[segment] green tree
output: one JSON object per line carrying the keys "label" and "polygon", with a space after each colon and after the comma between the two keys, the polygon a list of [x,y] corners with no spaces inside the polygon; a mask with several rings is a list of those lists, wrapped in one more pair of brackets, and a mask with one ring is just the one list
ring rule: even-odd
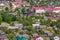
{"label": "green tree", "polygon": [[5,22],[7,22],[7,12],[3,12],[2,15],[2,20]]}
{"label": "green tree", "polygon": [[55,34],[60,34],[60,31],[58,30],[54,30],[55,32]]}
{"label": "green tree", "polygon": [[43,34],[43,31],[40,29],[38,33],[39,34]]}
{"label": "green tree", "polygon": [[57,25],[57,22],[51,22],[50,25],[51,26]]}
{"label": "green tree", "polygon": [[[21,8],[16,8],[15,11],[17,13],[17,20],[20,20],[22,18],[23,15],[22,15],[23,12],[22,12],[22,7]],[[24,11],[24,10],[23,11]]]}
{"label": "green tree", "polygon": [[36,32],[35,31],[32,27],[33,26],[28,26],[27,28],[28,32],[26,32],[30,35],[31,35]]}
{"label": "green tree", "polygon": [[10,7],[12,10],[12,5],[11,1],[9,5]]}
{"label": "green tree", "polygon": [[10,23],[12,20],[12,14],[11,16],[8,12],[4,12],[0,15],[2,15],[2,20],[5,22]]}
{"label": "green tree", "polygon": [[16,0],[9,0],[10,2],[14,2]]}
{"label": "green tree", "polygon": [[2,22],[2,16],[0,14],[0,26]]}
{"label": "green tree", "polygon": [[59,21],[56,25],[59,29],[60,27],[60,23]]}
{"label": "green tree", "polygon": [[5,9],[5,11],[8,11],[9,10],[7,6]]}
{"label": "green tree", "polygon": [[57,19],[56,25],[59,29],[60,27],[60,18],[58,21]]}
{"label": "green tree", "polygon": [[14,21],[18,20],[17,19],[17,17],[16,16],[12,16],[11,20]]}
{"label": "green tree", "polygon": [[10,12],[13,12],[12,7],[13,9],[11,1],[9,4],[10,8]]}

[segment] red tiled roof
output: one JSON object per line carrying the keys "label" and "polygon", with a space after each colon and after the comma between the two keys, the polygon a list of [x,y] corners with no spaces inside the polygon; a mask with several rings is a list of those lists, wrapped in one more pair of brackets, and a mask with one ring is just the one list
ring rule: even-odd
{"label": "red tiled roof", "polygon": [[50,17],[49,20],[58,20],[60,18],[58,17]]}
{"label": "red tiled roof", "polygon": [[38,36],[34,37],[34,39],[36,39],[40,37],[41,36]]}
{"label": "red tiled roof", "polygon": [[60,18],[58,17],[52,17],[57,20]]}
{"label": "red tiled roof", "polygon": [[53,20],[55,18],[50,17],[49,20]]}
{"label": "red tiled roof", "polygon": [[23,5],[29,4],[25,1],[24,0]]}
{"label": "red tiled roof", "polygon": [[35,6],[31,7],[34,8],[36,10],[42,9],[49,10],[60,10],[60,8],[54,8],[42,6],[34,7]]}
{"label": "red tiled roof", "polygon": [[43,7],[32,7],[36,10],[43,9]]}
{"label": "red tiled roof", "polygon": [[53,8],[53,10],[60,10],[60,8]]}
{"label": "red tiled roof", "polygon": [[36,10],[42,9],[49,10],[53,10],[53,8],[42,6],[38,6],[40,7],[31,7],[34,8]]}
{"label": "red tiled roof", "polygon": [[18,5],[24,5],[29,4],[25,1],[23,2],[18,0],[16,2],[12,2],[13,4]]}
{"label": "red tiled roof", "polygon": [[47,8],[45,9],[47,10],[52,10],[54,9],[49,7]]}

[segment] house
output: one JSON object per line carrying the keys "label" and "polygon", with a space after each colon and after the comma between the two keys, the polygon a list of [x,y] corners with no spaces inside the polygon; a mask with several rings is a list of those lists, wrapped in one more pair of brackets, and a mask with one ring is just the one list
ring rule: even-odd
{"label": "house", "polygon": [[7,36],[3,35],[0,35],[0,40],[9,40]]}
{"label": "house", "polygon": [[27,1],[23,1],[22,5],[25,6],[30,6],[30,5]]}
{"label": "house", "polygon": [[55,26],[53,26],[53,29],[57,30],[59,29]]}
{"label": "house", "polygon": [[34,23],[38,24],[42,24],[38,21]]}
{"label": "house", "polygon": [[0,3],[0,10],[5,10],[5,4],[4,3]]}
{"label": "house", "polygon": [[40,9],[36,10],[36,13],[45,13],[45,10],[43,9]]}
{"label": "house", "polygon": [[16,16],[18,14],[15,12],[13,13],[8,13],[11,15]]}
{"label": "house", "polygon": [[34,8],[36,13],[47,13],[45,12],[52,13],[59,13],[60,11],[60,7],[54,7],[54,8],[42,6],[37,6],[39,7],[31,7]]}
{"label": "house", "polygon": [[29,35],[27,34],[23,34],[23,37],[28,38],[29,38]]}
{"label": "house", "polygon": [[54,36],[54,40],[60,40],[58,36]]}
{"label": "house", "polygon": [[49,20],[54,21],[56,21],[60,18],[58,17],[50,17]]}
{"label": "house", "polygon": [[19,23],[17,23],[16,22],[15,27],[23,28],[23,24]]}
{"label": "house", "polygon": [[5,6],[5,4],[3,3],[1,3],[0,6]]}
{"label": "house", "polygon": [[41,24],[40,21],[40,19],[35,19],[35,24]]}
{"label": "house", "polygon": [[47,7],[46,9],[45,7],[46,12],[51,13],[59,13],[60,11],[60,7],[56,7],[52,8],[51,7]]}
{"label": "house", "polygon": [[18,37],[17,40],[27,40],[27,38],[23,37]]}
{"label": "house", "polygon": [[47,13],[45,12],[51,13],[53,10],[53,8],[44,6],[40,6],[36,7],[31,7],[36,10],[34,11],[37,13]]}
{"label": "house", "polygon": [[1,27],[5,27],[6,26],[0,25],[0,29]]}
{"label": "house", "polygon": [[41,25],[39,24],[32,24],[32,27],[34,28],[38,27],[37,28]]}
{"label": "house", "polygon": [[27,28],[27,26],[23,26],[23,30],[26,30]]}
{"label": "house", "polygon": [[46,20],[47,22],[48,18],[49,17],[44,16],[44,20]]}
{"label": "house", "polygon": [[22,5],[25,6],[30,6],[30,4],[28,4],[28,2],[20,0],[16,0],[15,2],[12,2],[13,9],[18,8],[16,7],[21,7]]}
{"label": "house", "polygon": [[47,13],[52,13],[53,9],[54,8],[48,7],[46,8],[45,9]]}
{"label": "house", "polygon": [[1,23],[0,27],[8,27],[9,25],[10,24],[4,22],[2,23]]}
{"label": "house", "polygon": [[18,29],[20,27],[10,26],[9,25],[8,29]]}
{"label": "house", "polygon": [[41,19],[37,19],[38,23],[40,20]]}
{"label": "house", "polygon": [[45,13],[46,12],[44,8],[46,8],[42,6],[40,7],[31,7],[36,10],[34,11],[37,13]]}
{"label": "house", "polygon": [[46,25],[40,25],[40,28],[45,29],[46,27]]}
{"label": "house", "polygon": [[28,13],[27,16],[30,17],[35,15],[32,13]]}
{"label": "house", "polygon": [[53,35],[50,31],[43,29],[45,35],[46,34],[48,36],[52,36]]}
{"label": "house", "polygon": [[0,2],[0,10],[6,11],[5,10],[6,7],[11,8],[9,6],[9,2]]}
{"label": "house", "polygon": [[60,11],[60,7],[57,7],[53,8],[53,13],[59,13]]}
{"label": "house", "polygon": [[5,32],[4,32],[1,30],[0,29],[0,34],[5,34]]}
{"label": "house", "polygon": [[33,37],[38,36],[38,35],[39,34],[36,33],[32,34]]}
{"label": "house", "polygon": [[40,36],[36,36],[35,35],[34,40],[45,40]]}
{"label": "house", "polygon": [[5,28],[9,26],[9,24],[7,23],[3,23],[5,22],[1,23],[0,27],[3,28]]}

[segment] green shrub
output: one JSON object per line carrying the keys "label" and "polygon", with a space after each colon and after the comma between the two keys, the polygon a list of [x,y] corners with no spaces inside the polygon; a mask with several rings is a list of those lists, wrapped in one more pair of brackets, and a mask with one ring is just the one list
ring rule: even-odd
{"label": "green shrub", "polygon": [[10,26],[14,26],[14,22],[10,22]]}

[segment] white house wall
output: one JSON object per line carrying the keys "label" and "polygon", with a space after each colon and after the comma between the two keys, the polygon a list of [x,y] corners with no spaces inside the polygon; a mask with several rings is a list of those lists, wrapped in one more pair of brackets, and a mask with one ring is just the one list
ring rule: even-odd
{"label": "white house wall", "polygon": [[45,10],[36,10],[36,13],[45,13]]}
{"label": "white house wall", "polygon": [[60,10],[56,10],[56,11],[53,10],[54,13],[59,13],[60,11]]}

